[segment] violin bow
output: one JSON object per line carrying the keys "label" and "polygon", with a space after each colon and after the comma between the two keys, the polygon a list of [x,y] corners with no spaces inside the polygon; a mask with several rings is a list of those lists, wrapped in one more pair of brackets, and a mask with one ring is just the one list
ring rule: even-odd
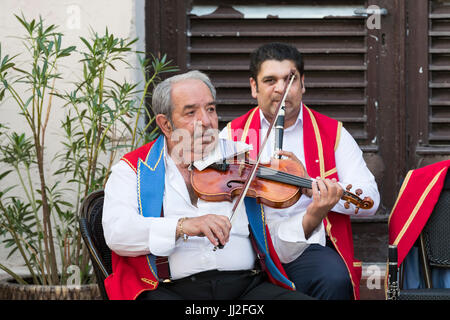
{"label": "violin bow", "polygon": [[283,97],[279,103],[275,112],[276,116],[272,120],[266,135],[260,147],[258,155],[256,162],[252,166],[252,168],[248,177],[244,185],[243,190],[239,196],[233,207],[232,212],[230,217],[230,221],[232,220],[237,209],[241,206],[245,196],[250,186],[250,185],[254,178],[257,171],[257,168],[260,162],[262,154],[262,150],[263,150],[266,144],[272,129],[280,111],[282,105],[284,106],[286,98],[295,77],[295,70],[291,70],[284,88]]}
{"label": "violin bow", "polygon": [[[272,120],[270,124],[266,135],[260,147],[258,155],[256,162],[252,164],[252,168],[248,177],[244,185],[243,190],[239,195],[232,209],[231,214],[229,218],[230,222],[231,222],[237,210],[241,206],[249,188],[251,183],[256,175],[257,169],[261,159],[262,151],[264,148],[280,112],[281,106],[285,104],[285,100],[295,77],[295,70],[292,69],[289,74],[283,93],[283,98],[279,103],[275,112],[276,116]],[[216,252],[217,248],[222,249],[224,246],[220,244],[216,246],[212,249]]]}

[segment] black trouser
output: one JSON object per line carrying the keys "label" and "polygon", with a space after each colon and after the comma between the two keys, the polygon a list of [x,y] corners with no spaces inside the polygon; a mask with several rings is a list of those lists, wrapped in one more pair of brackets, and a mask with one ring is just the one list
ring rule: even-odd
{"label": "black trouser", "polygon": [[250,270],[244,271],[220,271],[214,270],[196,274],[192,276],[166,283],[160,283],[156,290],[146,291],[138,296],[138,300],[237,300],[307,300],[311,298],[302,293],[282,288],[267,281],[267,276],[263,273],[256,273]]}
{"label": "black trouser", "polygon": [[329,247],[316,244],[311,244],[297,259],[292,262],[283,265],[284,268],[289,278],[296,286],[297,290],[318,299],[337,300],[345,300],[353,298],[353,289],[347,268],[343,260],[335,250]]}

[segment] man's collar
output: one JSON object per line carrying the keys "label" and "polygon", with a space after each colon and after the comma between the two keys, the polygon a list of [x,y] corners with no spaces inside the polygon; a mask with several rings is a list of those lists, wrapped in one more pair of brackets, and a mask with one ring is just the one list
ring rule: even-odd
{"label": "man's collar", "polygon": [[165,136],[163,137],[164,141],[164,149],[163,154],[164,162],[167,169],[168,162],[167,157],[168,157],[167,140]]}

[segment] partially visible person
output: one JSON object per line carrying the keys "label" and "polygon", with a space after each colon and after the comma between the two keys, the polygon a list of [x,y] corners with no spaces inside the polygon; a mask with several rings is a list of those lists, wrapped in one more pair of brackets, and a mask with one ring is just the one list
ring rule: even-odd
{"label": "partially visible person", "polygon": [[[281,43],[270,43],[257,48],[250,56],[250,76],[251,94],[258,101],[258,106],[242,116],[230,122],[221,133],[220,137],[248,143],[254,145],[251,157],[255,159],[280,101],[291,69],[295,71],[295,77],[286,99],[283,149],[278,153],[288,159],[296,161],[306,168],[307,177],[317,180],[312,185],[312,190],[304,189],[304,194],[297,203],[287,209],[275,209],[265,206],[263,209],[275,250],[289,279],[295,283],[297,290],[320,299],[358,299],[362,264],[354,258],[352,234],[350,216],[355,214],[355,208],[353,204],[346,208],[345,201],[341,200],[344,186],[352,185],[351,191],[362,190],[361,198],[368,197],[373,198],[374,206],[369,210],[359,210],[359,215],[366,216],[375,214],[379,204],[379,193],[374,177],[367,167],[359,147],[353,138],[340,122],[319,113],[307,107],[301,100],[305,91],[304,78],[304,65],[301,53],[293,46]],[[262,150],[263,162],[269,162],[273,156],[274,142],[273,131],[264,150]],[[327,239],[331,244],[327,246]]]}

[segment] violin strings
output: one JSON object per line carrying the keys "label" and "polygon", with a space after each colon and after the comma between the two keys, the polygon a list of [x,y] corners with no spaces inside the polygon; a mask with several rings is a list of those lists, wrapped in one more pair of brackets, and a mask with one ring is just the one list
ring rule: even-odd
{"label": "violin strings", "polygon": [[301,184],[302,187],[309,187],[310,189],[312,181],[308,179],[302,178],[282,171],[278,171],[270,168],[264,167],[260,167],[260,170],[262,174],[270,176],[270,175],[275,176],[277,176],[283,178],[283,181],[290,182],[294,184]]}
{"label": "violin strings", "polygon": [[279,182],[284,182],[298,186],[302,187],[311,188],[312,186],[312,181],[308,179],[296,176],[282,171],[278,171],[273,169],[262,166],[258,168],[258,172],[262,175],[267,179],[272,180],[269,176],[283,178],[281,179],[283,180]]}
{"label": "violin strings", "polygon": [[[302,184],[302,187],[311,188],[312,188],[312,180],[310,180],[306,178],[299,177],[282,171],[278,171],[271,168],[264,167],[260,167],[260,171],[259,171],[262,175],[266,175],[268,176],[273,175],[281,176],[289,181],[294,183],[295,185]],[[344,194],[346,194],[355,198],[353,194],[345,190],[344,189]],[[265,178],[267,177],[262,177]]]}
{"label": "violin strings", "polygon": [[[257,172],[264,176],[260,178],[265,178],[271,180],[277,181],[277,179],[273,179],[269,178],[270,176],[274,177],[276,176],[282,178],[279,182],[283,182],[301,187],[312,189],[312,180],[296,176],[282,171],[278,171],[268,167],[260,166]],[[344,190],[343,194],[347,197],[354,199],[356,202],[361,200],[353,194],[345,190]]]}

